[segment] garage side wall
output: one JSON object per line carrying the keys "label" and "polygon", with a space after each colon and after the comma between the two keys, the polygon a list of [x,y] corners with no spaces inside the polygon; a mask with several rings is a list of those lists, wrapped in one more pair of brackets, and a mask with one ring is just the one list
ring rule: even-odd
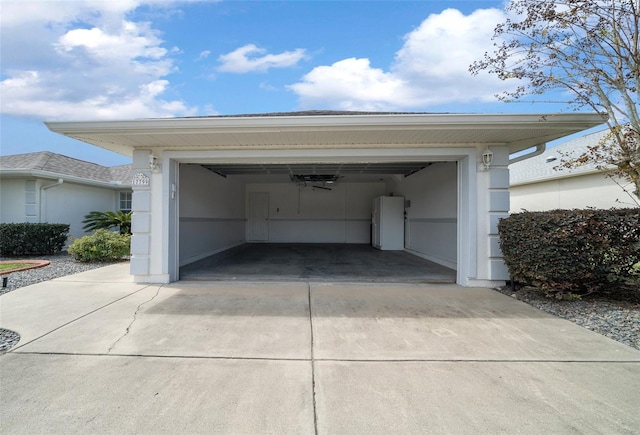
{"label": "garage side wall", "polygon": [[410,201],[410,206],[406,209],[405,232],[405,249],[424,258],[442,265],[455,269],[457,265],[457,170],[456,162],[441,162],[432,164],[419,172],[404,178],[396,184],[393,191],[395,195],[404,196],[406,201]]}
{"label": "garage side wall", "polygon": [[276,243],[343,243],[366,244],[370,243],[370,230],[372,203],[374,197],[384,194],[385,186],[383,182],[367,183],[338,183],[330,186],[330,190],[315,188],[311,186],[300,187],[293,183],[280,183],[246,184],[247,195],[253,192],[267,193],[269,197],[269,242]]}
{"label": "garage side wall", "polygon": [[179,184],[180,188],[179,221],[179,264],[182,266],[238,245],[244,243],[245,235],[245,200],[244,185],[239,182],[224,178],[198,165],[181,165]]}

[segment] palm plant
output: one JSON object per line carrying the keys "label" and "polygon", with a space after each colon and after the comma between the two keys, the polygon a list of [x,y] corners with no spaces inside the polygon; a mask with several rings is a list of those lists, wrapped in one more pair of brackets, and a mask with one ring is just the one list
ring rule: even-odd
{"label": "palm plant", "polygon": [[103,212],[99,211],[93,211],[84,216],[86,218],[81,222],[86,225],[82,228],[90,231],[94,231],[98,229],[104,229],[119,228],[120,234],[131,234],[131,212],[124,212],[120,210],[116,212],[107,211]]}

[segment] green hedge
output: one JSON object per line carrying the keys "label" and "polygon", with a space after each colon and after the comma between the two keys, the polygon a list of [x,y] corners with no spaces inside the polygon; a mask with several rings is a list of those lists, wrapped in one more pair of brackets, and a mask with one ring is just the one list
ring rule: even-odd
{"label": "green hedge", "polygon": [[585,210],[556,210],[545,212],[527,212],[514,214],[500,221],[498,226],[500,238],[500,245],[513,282],[536,286],[549,293],[554,293],[558,296],[569,293],[583,294],[606,289],[629,288],[640,288],[640,209],[622,209],[602,210],[589,209]]}
{"label": "green hedge", "polygon": [[0,225],[0,255],[7,256],[36,255],[50,255],[61,251],[64,246],[68,236],[69,228],[69,224],[31,223],[4,223]]}
{"label": "green hedge", "polygon": [[83,262],[104,261],[118,261],[130,255],[130,244],[131,236],[127,234],[121,234],[104,229],[98,229],[91,235],[85,236],[75,240],[68,248],[69,254],[77,261]]}

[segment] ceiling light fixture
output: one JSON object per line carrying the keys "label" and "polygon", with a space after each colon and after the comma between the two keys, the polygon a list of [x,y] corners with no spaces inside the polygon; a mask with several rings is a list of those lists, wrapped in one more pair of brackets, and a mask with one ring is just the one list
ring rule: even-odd
{"label": "ceiling light fixture", "polygon": [[290,177],[291,181],[298,183],[321,183],[332,184],[336,182],[341,177],[337,175],[312,174],[292,174]]}

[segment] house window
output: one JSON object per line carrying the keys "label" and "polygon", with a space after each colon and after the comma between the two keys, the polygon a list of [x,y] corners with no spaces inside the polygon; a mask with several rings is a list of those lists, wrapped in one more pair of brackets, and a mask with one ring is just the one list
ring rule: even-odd
{"label": "house window", "polygon": [[127,213],[131,211],[132,205],[132,193],[130,192],[120,192],[119,195],[119,209],[122,211]]}

